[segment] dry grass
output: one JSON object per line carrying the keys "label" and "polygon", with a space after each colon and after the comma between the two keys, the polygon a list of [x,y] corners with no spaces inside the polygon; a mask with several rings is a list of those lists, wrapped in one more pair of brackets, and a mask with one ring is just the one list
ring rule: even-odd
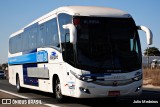
{"label": "dry grass", "polygon": [[148,81],[147,84],[150,84],[156,86],[160,86],[160,69],[150,69],[144,68],[143,71],[143,78],[145,82]]}

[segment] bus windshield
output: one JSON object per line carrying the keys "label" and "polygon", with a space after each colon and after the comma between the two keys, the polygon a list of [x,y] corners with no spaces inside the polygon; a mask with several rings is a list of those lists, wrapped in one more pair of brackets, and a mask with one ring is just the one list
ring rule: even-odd
{"label": "bus windshield", "polygon": [[[141,68],[141,50],[139,36],[134,22],[132,18],[106,18],[100,17],[102,18],[94,17],[75,17],[72,21],[76,20],[77,35],[77,42],[76,46],[77,52],[78,67],[81,69],[86,70],[97,73],[102,72],[129,72],[135,70],[137,70]],[[78,21],[79,24],[77,24]]]}

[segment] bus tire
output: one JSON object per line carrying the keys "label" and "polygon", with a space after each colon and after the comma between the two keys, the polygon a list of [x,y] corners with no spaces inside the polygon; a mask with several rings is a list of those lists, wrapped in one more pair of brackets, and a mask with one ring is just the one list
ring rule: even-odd
{"label": "bus tire", "polygon": [[57,78],[55,82],[54,92],[55,98],[58,100],[56,101],[60,103],[64,102],[64,97],[61,92],[61,86],[59,78]]}
{"label": "bus tire", "polygon": [[23,89],[20,85],[20,79],[18,73],[16,76],[16,87],[18,92],[22,92],[23,90]]}

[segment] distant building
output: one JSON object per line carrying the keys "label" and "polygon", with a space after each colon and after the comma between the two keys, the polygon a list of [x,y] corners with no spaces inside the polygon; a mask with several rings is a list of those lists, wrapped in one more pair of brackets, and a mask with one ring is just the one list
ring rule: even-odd
{"label": "distant building", "polygon": [[150,57],[146,56],[143,56],[142,59],[142,65],[145,67],[147,67],[149,63],[149,65],[150,67],[152,63],[153,66],[155,64],[151,62],[160,61],[160,56],[148,56]]}

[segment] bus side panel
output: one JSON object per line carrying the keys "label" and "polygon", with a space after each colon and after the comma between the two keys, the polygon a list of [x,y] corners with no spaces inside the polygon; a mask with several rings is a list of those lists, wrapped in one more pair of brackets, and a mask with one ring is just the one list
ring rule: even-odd
{"label": "bus side panel", "polygon": [[57,63],[51,64],[43,63],[45,64],[38,64],[38,67],[41,68],[48,69],[49,77],[50,78],[44,79],[41,78],[38,80],[39,84],[39,88],[41,91],[52,92],[53,92],[52,84],[54,84],[52,82],[54,81],[52,79],[54,74],[58,75],[59,77],[61,70],[60,72],[60,68],[59,65],[61,65]]}
{"label": "bus side panel", "polygon": [[20,79],[20,83],[22,87],[23,83],[23,72],[22,65],[10,65],[9,68],[9,83],[13,84],[11,85],[16,85],[16,74],[18,74]]}
{"label": "bus side panel", "polygon": [[47,92],[51,92],[52,94],[53,90],[53,76],[56,75],[57,75],[60,80],[61,84],[63,84],[62,87],[62,89],[64,84],[65,78],[63,75],[63,73],[67,74],[65,73],[66,71],[65,64],[62,59],[62,54],[58,51],[56,49],[50,48],[38,48],[37,51],[46,51],[48,55],[48,63],[41,63],[37,64],[37,66],[38,68],[47,69],[49,74],[48,73],[49,77],[44,79],[43,78],[39,78],[38,80],[39,86],[39,90]]}

